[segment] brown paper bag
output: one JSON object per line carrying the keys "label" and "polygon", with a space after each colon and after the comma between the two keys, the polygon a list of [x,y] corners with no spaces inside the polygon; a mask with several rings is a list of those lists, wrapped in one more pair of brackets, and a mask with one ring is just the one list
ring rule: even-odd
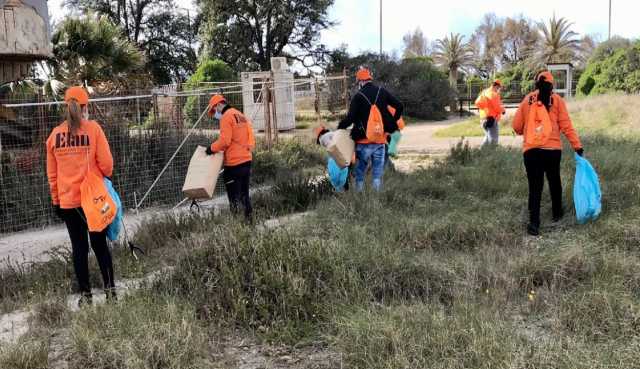
{"label": "brown paper bag", "polygon": [[210,156],[206,155],[206,147],[198,146],[191,159],[189,165],[183,188],[182,190],[185,196],[191,199],[212,199],[216,186],[217,179],[223,165],[223,153],[216,153]]}
{"label": "brown paper bag", "polygon": [[355,149],[355,142],[351,139],[349,131],[341,129],[334,132],[332,142],[328,145],[327,150],[329,154],[336,162],[339,167],[343,168],[348,167],[352,159]]}

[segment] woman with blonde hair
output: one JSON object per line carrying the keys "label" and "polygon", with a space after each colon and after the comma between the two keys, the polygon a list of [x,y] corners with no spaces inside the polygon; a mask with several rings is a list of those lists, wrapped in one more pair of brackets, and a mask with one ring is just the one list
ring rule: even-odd
{"label": "woman with blonde hair", "polygon": [[82,86],[71,87],[65,92],[66,120],[54,128],[46,142],[47,160],[47,173],[52,201],[56,214],[65,222],[71,240],[73,263],[80,294],[79,305],[92,304],[92,295],[89,277],[88,256],[90,243],[99,264],[107,299],[115,300],[115,288],[112,256],[107,243],[106,232],[89,232],[86,218],[81,206],[81,185],[87,173],[91,171],[101,178],[111,176],[113,171],[113,160],[108,141],[100,125],[95,121],[87,119],[89,98],[86,90]]}

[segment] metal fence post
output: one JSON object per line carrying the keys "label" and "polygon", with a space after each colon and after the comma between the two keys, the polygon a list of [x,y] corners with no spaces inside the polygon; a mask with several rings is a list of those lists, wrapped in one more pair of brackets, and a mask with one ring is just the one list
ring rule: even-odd
{"label": "metal fence post", "polygon": [[264,120],[265,139],[268,150],[271,150],[271,143],[272,138],[271,125],[271,117],[269,105],[269,89],[267,85],[268,79],[264,78],[262,86],[262,93],[264,116]]}
{"label": "metal fence post", "polygon": [[343,68],[343,95],[346,111],[347,109],[348,112],[350,103],[348,93],[348,81],[347,77],[346,68]]}

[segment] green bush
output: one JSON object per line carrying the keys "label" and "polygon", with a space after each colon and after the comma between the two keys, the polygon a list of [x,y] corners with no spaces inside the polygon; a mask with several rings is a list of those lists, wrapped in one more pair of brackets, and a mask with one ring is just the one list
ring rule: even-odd
{"label": "green bush", "polygon": [[448,82],[447,76],[435,67],[431,59],[426,57],[405,59],[398,61],[386,56],[382,58],[377,54],[367,53],[355,57],[341,56],[338,64],[335,60],[336,65],[332,66],[333,70],[340,70],[344,66],[352,77],[360,66],[367,66],[371,69],[375,83],[382,85],[396,95],[405,106],[405,115],[423,119],[443,119],[446,115],[445,108],[449,103],[454,93]]}
{"label": "green bush", "polygon": [[577,87],[579,95],[604,94],[610,92],[615,92],[636,93],[640,92],[640,40],[628,46],[621,44],[614,48],[612,47],[599,53],[597,58],[592,58],[580,79]]}
{"label": "green bush", "polygon": [[[215,87],[211,85],[203,86],[202,82],[226,82],[236,80],[235,72],[224,61],[217,59],[207,59],[200,63],[195,73],[189,78],[185,84],[185,90],[192,90],[204,87],[208,88]],[[208,96],[189,96],[185,104],[184,111],[186,125],[190,127],[195,124],[200,115],[208,103]],[[205,116],[206,123],[210,125],[213,124],[213,120]],[[200,127],[206,126],[203,123]]]}

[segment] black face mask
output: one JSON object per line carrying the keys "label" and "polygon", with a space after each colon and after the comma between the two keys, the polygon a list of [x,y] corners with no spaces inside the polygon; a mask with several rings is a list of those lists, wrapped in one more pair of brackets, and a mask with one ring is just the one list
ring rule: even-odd
{"label": "black face mask", "polygon": [[553,85],[542,78],[538,82],[537,80],[535,87],[539,92],[538,97],[538,101],[542,102],[545,107],[549,110],[551,103],[551,97],[553,90]]}

